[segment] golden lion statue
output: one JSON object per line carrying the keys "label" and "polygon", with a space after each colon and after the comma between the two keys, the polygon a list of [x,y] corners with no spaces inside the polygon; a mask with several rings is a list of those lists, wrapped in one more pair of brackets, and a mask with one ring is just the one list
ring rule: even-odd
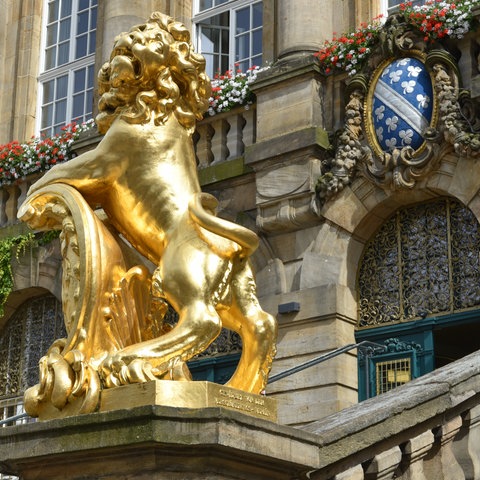
{"label": "golden lion statue", "polygon": [[[261,309],[255,294],[255,285],[248,259],[258,245],[258,237],[249,230],[215,216],[216,198],[201,192],[198,182],[192,136],[196,122],[207,108],[210,88],[203,57],[193,52],[189,33],[183,25],[160,13],[154,13],[145,24],[137,26],[116,38],[110,60],[99,72],[99,114],[96,119],[100,131],[106,135],[95,149],[52,169],[31,187],[18,216],[37,229],[60,228],[63,260],[63,306],[68,338],[56,341],[40,364],[40,383],[26,392],[25,401],[27,412],[37,417],[50,408],[50,416],[95,411],[101,389],[162,378],[189,380],[185,362],[206,349],[225,327],[241,335],[243,347],[238,367],[227,385],[252,393],[259,393],[264,389],[275,352],[276,323],[273,317]],[[163,323],[167,302],[178,312],[179,320],[173,328]],[[155,265],[152,275],[139,263],[131,246]],[[93,211],[102,208],[105,216]]]}

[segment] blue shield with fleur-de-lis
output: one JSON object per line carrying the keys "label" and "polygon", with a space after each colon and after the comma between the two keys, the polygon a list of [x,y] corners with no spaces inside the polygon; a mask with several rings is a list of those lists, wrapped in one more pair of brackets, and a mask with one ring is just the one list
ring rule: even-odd
{"label": "blue shield with fleur-de-lis", "polygon": [[424,65],[419,59],[411,57],[397,59],[387,64],[379,74],[373,90],[373,100],[370,105],[371,111],[371,119],[375,137],[381,150],[386,152],[411,146],[414,150],[420,149],[424,141],[423,134],[432,122],[434,104],[432,80]]}

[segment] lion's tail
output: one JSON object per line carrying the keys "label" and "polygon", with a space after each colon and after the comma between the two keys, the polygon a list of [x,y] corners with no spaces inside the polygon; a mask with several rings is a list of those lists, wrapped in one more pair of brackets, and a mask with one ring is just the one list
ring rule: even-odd
{"label": "lion's tail", "polygon": [[252,231],[242,226],[215,216],[215,210],[218,204],[217,198],[207,193],[202,192],[193,195],[189,203],[189,213],[193,220],[199,225],[209,231],[223,237],[238,243],[243,249],[242,256],[248,257],[256,250],[259,244],[258,236]]}

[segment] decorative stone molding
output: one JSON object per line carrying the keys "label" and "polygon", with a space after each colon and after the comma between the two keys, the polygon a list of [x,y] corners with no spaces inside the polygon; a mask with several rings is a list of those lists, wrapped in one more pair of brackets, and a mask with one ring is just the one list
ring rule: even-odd
{"label": "decorative stone molding", "polygon": [[[318,197],[323,204],[350,184],[359,172],[374,184],[385,190],[412,189],[435,169],[444,155],[453,149],[458,155],[476,157],[480,152],[480,125],[479,106],[471,99],[468,91],[460,89],[460,76],[455,58],[440,44],[426,44],[421,33],[406,23],[401,15],[393,15],[387,20],[379,43],[373,52],[367,65],[347,84],[344,128],[335,137],[334,145],[335,155],[324,163],[324,172],[319,178],[316,188]],[[392,138],[383,139],[383,130],[386,126]],[[382,123],[384,112],[390,112],[392,116]],[[391,108],[381,103],[383,99]],[[431,100],[434,108],[428,107]]]}

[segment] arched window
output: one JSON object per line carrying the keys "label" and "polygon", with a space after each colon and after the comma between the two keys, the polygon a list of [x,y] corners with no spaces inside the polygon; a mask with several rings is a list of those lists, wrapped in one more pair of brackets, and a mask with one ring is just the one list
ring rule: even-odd
{"label": "arched window", "polygon": [[361,263],[358,280],[359,298],[359,327],[376,326],[422,318],[431,315],[454,313],[480,305],[480,227],[473,213],[459,202],[452,199],[442,199],[436,201],[402,209],[389,218],[367,245]]}
{"label": "arched window", "polygon": [[61,306],[60,302],[52,295],[27,300],[17,310],[0,333],[0,418],[7,418],[18,413],[17,408],[23,394],[28,387],[38,383],[39,370],[38,363],[40,359],[47,351],[55,339],[66,337]]}
{"label": "arched window", "polygon": [[358,281],[359,305],[359,320],[356,341],[368,340],[378,345],[359,353],[359,400],[382,393],[462,357],[480,348],[480,226],[472,211],[453,199],[444,198],[399,210],[387,220],[366,246],[359,270]]}

